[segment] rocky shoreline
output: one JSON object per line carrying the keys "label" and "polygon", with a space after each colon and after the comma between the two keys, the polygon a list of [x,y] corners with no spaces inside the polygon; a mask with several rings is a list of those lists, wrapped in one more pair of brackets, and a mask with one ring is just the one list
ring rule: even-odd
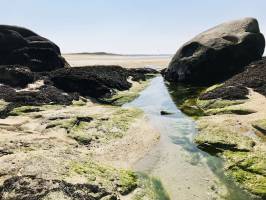
{"label": "rocky shoreline", "polygon": [[[153,145],[158,142],[159,135],[150,125],[143,115],[142,111],[137,109],[123,109],[121,105],[134,99],[149,83],[149,79],[158,73],[155,69],[143,68],[126,69],[119,66],[88,66],[71,68],[67,62],[61,56],[59,46],[25,28],[8,26],[0,26],[1,39],[0,43],[8,45],[9,49],[2,49],[0,53],[13,59],[0,60],[0,105],[0,128],[1,132],[0,163],[0,199],[17,199],[26,200],[41,199],[45,200],[52,199],[114,199],[123,199],[138,187],[138,192],[147,191],[152,195],[156,193],[148,176],[140,179],[135,172],[131,171],[132,164],[146,154]],[[124,149],[128,154],[132,154],[132,158],[128,160],[127,154],[120,158],[120,166],[115,165],[116,156],[122,155],[119,149]],[[138,135],[132,131],[139,127]],[[118,147],[113,149],[114,144]]]}
{"label": "rocky shoreline", "polygon": [[[265,141],[266,97],[266,58],[262,56],[265,44],[263,36],[259,31],[258,22],[254,19],[247,18],[242,20],[225,23],[215,27],[197,36],[189,43],[180,48],[167,69],[163,73],[166,78],[171,82],[179,82],[169,84],[170,89],[179,88],[172,94],[173,98],[184,97],[177,101],[177,105],[182,111],[196,120],[199,134],[194,138],[199,148],[213,155],[220,157],[224,160],[224,166],[226,175],[235,182],[243,189],[253,195],[252,199],[266,199],[266,145]],[[247,36],[249,33],[254,38],[261,38],[259,43],[249,41],[251,46],[247,52],[245,49],[243,35]],[[246,58],[240,56],[245,50],[251,57],[257,53],[257,58],[250,59],[247,63],[243,62]],[[229,72],[227,68],[231,65],[235,71],[228,76]],[[213,50],[217,53],[213,55],[207,52]],[[230,45],[224,40],[231,40]],[[231,57],[233,56],[239,56],[241,58]],[[240,45],[244,45],[242,50]],[[179,83],[187,83],[183,85]],[[245,30],[244,34],[241,32]]]}
{"label": "rocky shoreline", "polygon": [[[140,176],[131,170],[133,164],[145,155],[159,139],[159,134],[149,123],[142,111],[136,108],[123,108],[122,105],[135,99],[149,83],[150,78],[157,75],[158,71],[148,68],[124,68],[116,65],[71,67],[61,55],[59,47],[49,40],[25,28],[0,25],[0,32],[0,100],[0,147],[0,199],[6,200],[19,199],[23,200],[82,199],[111,200],[122,199],[170,199],[159,180],[144,174]],[[199,131],[195,141],[200,149],[223,159],[227,176],[256,199],[266,199],[266,145],[265,141],[266,119],[266,58],[262,58],[265,45],[264,37],[260,32],[257,20],[252,18],[246,18],[217,26],[197,36],[179,49],[167,68],[162,73],[170,90],[177,105],[183,113],[195,118]],[[162,116],[171,114],[161,111]]]}

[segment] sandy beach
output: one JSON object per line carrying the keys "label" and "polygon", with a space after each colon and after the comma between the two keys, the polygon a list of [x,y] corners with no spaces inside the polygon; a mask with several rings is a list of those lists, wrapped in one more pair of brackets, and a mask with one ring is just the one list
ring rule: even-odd
{"label": "sandy beach", "polygon": [[158,56],[154,55],[146,56],[130,55],[132,56],[122,55],[99,55],[77,54],[63,54],[63,56],[68,62],[71,66],[76,66],[97,65],[119,65],[123,67],[129,68],[146,67],[150,67],[158,69],[158,70],[167,67],[168,64],[172,56],[170,55],[164,55]]}

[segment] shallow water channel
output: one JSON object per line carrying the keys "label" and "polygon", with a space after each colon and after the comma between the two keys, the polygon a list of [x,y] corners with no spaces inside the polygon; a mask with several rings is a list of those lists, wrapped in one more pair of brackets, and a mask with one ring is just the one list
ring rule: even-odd
{"label": "shallow water channel", "polygon": [[[151,81],[150,86],[145,89],[136,100],[123,106],[127,107],[137,107],[142,109],[145,113],[154,127],[159,131],[161,136],[158,144],[142,159],[135,166],[136,171],[158,178],[167,192],[171,200],[196,200],[200,199],[204,200],[213,199],[240,200],[249,199],[246,194],[224,177],[222,162],[219,158],[210,155],[200,150],[193,142],[193,138],[197,131],[195,121],[183,114],[177,107],[174,101],[171,97],[170,92],[164,82],[162,77],[156,77]],[[163,110],[171,113],[171,115],[162,115],[159,113]]]}

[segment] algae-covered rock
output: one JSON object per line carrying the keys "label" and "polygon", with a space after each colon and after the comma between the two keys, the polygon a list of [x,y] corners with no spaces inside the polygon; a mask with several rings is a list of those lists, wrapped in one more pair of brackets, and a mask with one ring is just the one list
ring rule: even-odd
{"label": "algae-covered rock", "polygon": [[226,114],[230,114],[243,115],[247,115],[257,112],[251,109],[240,108],[234,107],[226,107],[224,108],[210,109],[204,112],[208,115]]}
{"label": "algae-covered rock", "polygon": [[129,128],[132,122],[138,118],[144,113],[138,109],[130,108],[126,109],[118,107],[113,107],[115,108],[110,107],[111,112],[106,118],[102,115],[81,116],[52,120],[48,123],[46,128],[54,128],[58,127],[66,129],[69,137],[74,139],[80,144],[88,145],[96,141],[104,143],[116,138],[120,138],[124,136]]}
{"label": "algae-covered rock", "polygon": [[219,156],[224,159],[225,171],[226,175],[235,182],[242,188],[247,191],[253,195],[255,195],[254,199],[265,199],[266,191],[266,161],[265,144],[259,140],[255,140],[253,137],[246,135],[242,132],[235,126],[232,128],[230,124],[234,124],[233,122],[225,121],[219,123],[215,123],[210,120],[198,120],[199,134],[195,137],[195,141],[199,148],[209,153]]}
{"label": "algae-covered rock", "polygon": [[228,151],[224,153],[224,157],[226,158],[226,173],[234,179],[241,187],[250,192],[253,194],[257,195],[263,199],[265,199],[266,197],[266,153],[261,151],[255,152],[256,151],[250,152],[232,152]]}
{"label": "algae-covered rock", "polygon": [[101,165],[101,164],[93,162],[94,161],[90,161],[82,163],[76,162],[71,164],[70,167],[70,172],[69,176],[76,176],[76,175],[85,177],[86,178],[88,182],[95,182],[99,184],[100,183],[106,188],[107,188],[112,191],[118,191],[121,195],[125,195],[131,192],[138,186],[138,182],[137,175],[131,171],[127,170],[122,170],[113,168],[113,167]]}
{"label": "algae-covered rock", "polygon": [[197,99],[196,105],[205,110],[211,109],[215,109],[224,108],[230,106],[242,104],[246,102],[247,101],[241,100],[229,100],[217,99],[207,100],[203,100]]}
{"label": "algae-covered rock", "polygon": [[195,138],[195,142],[197,143],[198,147],[210,153],[213,153],[222,152],[226,150],[237,151],[250,151],[254,145],[254,141],[250,138],[248,137],[232,131],[226,128],[226,127],[210,124],[207,122],[201,122],[198,127],[199,133]]}
{"label": "algae-covered rock", "polygon": [[184,113],[189,116],[196,117],[204,116],[205,114],[205,113],[203,109],[197,105],[196,100],[195,98],[194,98],[186,100],[180,107],[180,110]]}
{"label": "algae-covered rock", "polygon": [[180,107],[180,110],[184,113],[188,115],[188,116],[197,117],[209,115],[224,114],[230,114],[245,115],[254,113],[255,111],[250,109],[246,109],[239,107],[233,107],[233,106],[245,103],[245,101],[243,100],[226,100],[218,99],[206,100],[202,100],[195,98],[194,98],[186,100]]}

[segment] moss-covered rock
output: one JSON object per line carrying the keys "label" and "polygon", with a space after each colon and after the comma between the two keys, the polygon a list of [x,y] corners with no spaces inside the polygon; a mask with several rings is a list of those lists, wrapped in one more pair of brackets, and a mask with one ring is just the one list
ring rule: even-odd
{"label": "moss-covered rock", "polygon": [[255,144],[253,140],[247,136],[239,135],[239,133],[235,132],[233,132],[225,127],[213,125],[207,122],[201,122],[199,125],[199,134],[195,137],[195,141],[199,147],[200,148],[210,153],[215,153],[222,152],[226,150],[237,151],[250,151]]}
{"label": "moss-covered rock", "polygon": [[211,86],[206,89],[203,93],[206,93],[216,89],[224,85],[223,83],[219,84],[216,84]]}
{"label": "moss-covered rock", "polygon": [[87,179],[88,183],[95,183],[103,185],[106,188],[110,189],[110,190],[119,192],[121,195],[125,195],[130,193],[131,192],[138,186],[138,182],[137,175],[133,172],[129,170],[116,169],[112,167],[103,165],[100,164],[92,161],[89,161],[85,162],[75,162],[71,163],[70,168],[70,172],[69,177],[77,175],[85,177]]}
{"label": "moss-covered rock", "polygon": [[23,114],[27,113],[36,112],[40,112],[42,109],[40,107],[36,106],[22,106],[20,107],[14,108],[10,113],[10,115],[15,116],[23,115]]}
{"label": "moss-covered rock", "polygon": [[223,155],[226,161],[226,173],[236,181],[240,186],[253,194],[257,195],[263,198],[264,200],[266,197],[266,153],[258,151],[259,152],[236,152],[226,151]]}
{"label": "moss-covered rock", "polygon": [[245,100],[229,100],[217,99],[207,100],[203,100],[197,99],[196,103],[197,105],[198,106],[204,110],[224,108],[230,106],[242,104],[246,102]]}
{"label": "moss-covered rock", "polygon": [[257,112],[251,109],[247,109],[239,107],[240,108],[236,107],[225,107],[223,108],[219,108],[206,110],[205,113],[206,115],[210,115],[225,114],[230,114],[243,115],[247,115]]}
{"label": "moss-covered rock", "polygon": [[206,115],[205,114],[204,110],[198,106],[196,102],[198,100],[194,98],[186,100],[180,107],[180,110],[187,115],[195,118],[202,116]]}
{"label": "moss-covered rock", "polygon": [[[90,116],[81,116],[73,117],[66,119],[62,119],[54,120],[49,123],[46,128],[53,128],[58,127],[66,129],[69,137],[75,139],[78,143],[88,145],[94,141],[103,142],[107,142],[111,140],[116,138],[120,138],[124,136],[132,123],[143,114],[143,111],[139,109],[131,108],[126,109],[118,107],[110,108],[112,112],[106,118],[99,114]],[[87,118],[92,120],[83,120]]]}
{"label": "moss-covered rock", "polygon": [[228,126],[222,123],[220,124],[216,124],[210,121],[198,120],[199,129],[199,134],[195,137],[195,141],[201,149],[212,154],[218,155],[224,159],[225,169],[226,175],[230,178],[234,180],[240,187],[252,194],[257,196],[261,199],[265,199],[266,191],[266,152],[260,149],[262,144],[258,141],[255,142],[253,138],[242,134],[237,131],[237,129],[232,129],[236,131],[234,131]]}

